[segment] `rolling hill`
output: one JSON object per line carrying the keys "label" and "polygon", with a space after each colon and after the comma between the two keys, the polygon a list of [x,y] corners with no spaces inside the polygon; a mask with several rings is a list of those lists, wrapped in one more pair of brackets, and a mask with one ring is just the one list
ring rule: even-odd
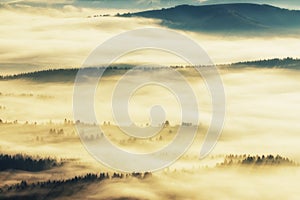
{"label": "rolling hill", "polygon": [[255,32],[260,31],[271,32],[275,30],[278,31],[289,31],[300,28],[300,11],[284,9],[269,5],[265,5],[245,3],[237,3],[233,4],[222,4],[198,6],[182,5],[166,9],[156,10],[152,10],[134,13],[129,13],[121,15],[123,17],[139,17],[152,18],[161,20],[161,24],[170,28],[195,31],[222,32],[244,32],[253,31]]}

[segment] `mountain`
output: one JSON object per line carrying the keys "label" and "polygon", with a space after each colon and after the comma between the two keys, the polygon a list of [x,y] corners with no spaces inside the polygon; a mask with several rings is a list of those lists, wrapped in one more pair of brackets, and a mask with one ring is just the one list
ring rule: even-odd
{"label": "mountain", "polygon": [[265,5],[246,3],[236,3],[232,4],[222,4],[198,6],[182,5],[166,9],[152,10],[134,13],[129,13],[121,15],[123,17],[141,17],[159,19],[161,20],[161,24],[170,28],[187,30],[198,31],[206,31],[210,32],[221,31],[236,31],[240,32],[255,31],[267,31],[271,32],[275,30],[280,31],[289,31],[300,28],[300,11],[284,9],[269,5]]}

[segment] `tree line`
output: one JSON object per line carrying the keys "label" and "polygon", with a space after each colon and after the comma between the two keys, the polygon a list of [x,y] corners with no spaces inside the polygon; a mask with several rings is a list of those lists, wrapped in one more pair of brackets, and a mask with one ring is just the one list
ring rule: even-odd
{"label": "tree line", "polygon": [[231,64],[231,66],[253,66],[270,67],[279,67],[283,68],[292,67],[300,67],[300,59],[296,59],[291,57],[286,57],[288,58],[278,59],[280,58],[270,59],[264,59],[260,60],[252,61],[239,62]]}
{"label": "tree line", "polygon": [[4,154],[0,154],[0,171],[9,170],[9,169],[20,170],[35,172],[46,170],[56,167],[60,166],[64,163],[59,162],[55,159],[49,157],[47,158],[43,158],[33,157],[26,155],[20,154],[12,155]]}
{"label": "tree line", "polygon": [[19,183],[11,185],[6,185],[0,189],[0,199],[44,199],[50,199],[67,195],[72,195],[79,191],[84,189],[84,187],[94,183],[99,183],[105,180],[136,178],[142,180],[150,178],[152,176],[152,172],[124,174],[115,172],[113,174],[105,173],[101,173],[97,174],[91,173],[81,176],[76,176],[72,178],[63,180],[50,180],[42,182],[38,182],[30,183],[24,180]]}
{"label": "tree line", "polygon": [[273,156],[275,155],[263,155],[259,156],[259,155],[254,156],[248,155],[226,155],[223,162],[218,164],[217,166],[227,166],[238,165],[242,166],[253,165],[257,166],[270,165],[282,165],[297,166],[297,162],[296,164],[293,160],[288,159],[290,158],[283,157],[279,155]]}

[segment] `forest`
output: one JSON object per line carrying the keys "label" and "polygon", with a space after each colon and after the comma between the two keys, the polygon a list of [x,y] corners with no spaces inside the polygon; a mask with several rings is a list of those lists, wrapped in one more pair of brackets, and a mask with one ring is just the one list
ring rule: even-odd
{"label": "forest", "polygon": [[80,176],[76,176],[72,178],[63,180],[50,180],[42,182],[29,183],[25,180],[24,180],[17,184],[10,185],[6,185],[0,189],[0,199],[41,199],[43,196],[43,199],[54,199],[58,197],[68,196],[73,195],[83,190],[88,186],[92,184],[99,183],[105,180],[109,181],[113,181],[115,179],[131,179],[133,178],[141,180],[148,179],[152,177],[152,172],[124,174],[115,172],[111,174],[107,173],[101,173],[97,174],[93,173],[88,173],[85,175]]}
{"label": "forest", "polygon": [[55,159],[49,157],[47,158],[32,157],[27,155],[20,154],[12,155],[4,154],[0,154],[0,171],[9,170],[20,170],[32,172],[36,172],[50,169],[56,167],[62,166],[64,164],[60,162],[59,162]]}

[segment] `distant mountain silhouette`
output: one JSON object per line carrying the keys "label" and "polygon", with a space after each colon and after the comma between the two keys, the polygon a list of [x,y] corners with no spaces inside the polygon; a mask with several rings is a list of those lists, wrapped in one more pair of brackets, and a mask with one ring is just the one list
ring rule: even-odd
{"label": "distant mountain silhouette", "polygon": [[239,32],[252,31],[270,31],[274,30],[281,31],[300,28],[300,11],[284,9],[268,5],[264,5],[245,3],[237,3],[233,4],[222,4],[198,6],[182,5],[171,8],[158,10],[153,10],[134,13],[127,13],[120,16],[127,17],[135,16],[158,19],[162,20],[161,24],[171,28],[188,30],[199,31],[235,31]]}

